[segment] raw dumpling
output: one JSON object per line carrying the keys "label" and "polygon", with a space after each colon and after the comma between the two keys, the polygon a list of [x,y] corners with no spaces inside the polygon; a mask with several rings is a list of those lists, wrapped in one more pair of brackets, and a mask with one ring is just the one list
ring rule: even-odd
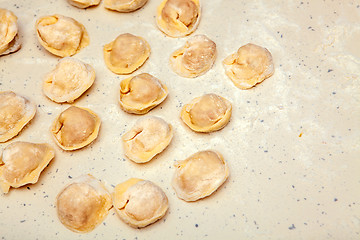
{"label": "raw dumpling", "polygon": [[206,151],[201,151],[194,154],[185,160],[176,162],[175,165],[176,170],[172,181],[172,185],[178,197],[186,201],[195,201],[210,195],[216,190],[225,182],[229,175],[229,169],[221,154],[214,151],[208,150]]}
{"label": "raw dumpling", "polygon": [[226,99],[215,94],[206,94],[202,96],[194,99],[190,103],[185,105],[182,109],[181,114],[181,119],[193,130],[197,132],[211,132],[222,129],[229,121],[231,116],[232,108],[231,103]]}
{"label": "raw dumpling", "polygon": [[88,145],[97,138],[101,122],[100,118],[93,112],[90,109],[71,106],[60,114],[58,118],[54,122],[51,128],[51,131],[54,137],[55,141],[62,149],[67,150],[74,150],[79,149]]}
{"label": "raw dumpling", "polygon": [[173,135],[173,131],[172,126],[159,117],[144,117],[140,118],[130,130],[122,136],[123,145],[125,154],[128,158],[137,163],[144,163],[149,161],[156,155],[164,150],[170,143],[172,139]]}
{"label": "raw dumpling", "polygon": [[0,56],[8,54],[16,51],[20,49],[21,45],[18,35],[17,16],[16,18],[15,14],[10,11],[9,10],[0,8]]}
{"label": "raw dumpling", "polygon": [[135,178],[132,178],[118,185],[115,188],[113,196],[113,201],[114,207],[121,219],[132,227],[137,228],[144,227],[158,220],[164,216],[168,208],[168,200],[166,195],[161,188],[150,181]]}
{"label": "raw dumpling", "polygon": [[110,195],[102,183],[91,175],[87,174],[88,175],[83,175],[75,179],[60,192],[57,197],[56,204],[58,217],[62,224],[69,229],[75,232],[82,233],[90,232],[104,220],[112,206],[112,200]]}
{"label": "raw dumpling", "polygon": [[0,143],[5,142],[10,139],[16,136],[24,127],[34,116],[36,112],[36,106],[24,97],[18,95],[13,92],[9,91],[0,92]]}
{"label": "raw dumpling", "polygon": [[48,74],[46,76],[43,83],[43,92],[47,97],[55,102],[61,103],[64,102],[72,102],[76,99],[80,97],[87,89],[91,87],[95,79],[95,70],[89,65],[84,63],[79,60],[74,59],[70,57],[67,57],[60,60],[55,69]]}
{"label": "raw dumpling", "polygon": [[190,38],[183,47],[175,51],[170,57],[170,64],[174,72],[183,77],[193,78],[201,75],[208,71],[212,66],[216,58],[216,44],[211,40],[204,35],[197,35]]}
{"label": "raw dumpling", "polygon": [[143,73],[136,76],[125,79],[120,83],[120,105],[123,110],[130,113],[140,114],[144,114],[148,112],[153,108],[160,104],[167,97],[168,91],[166,86],[160,82],[160,80],[147,73]]}
{"label": "raw dumpling", "polygon": [[140,8],[146,4],[148,0],[105,0],[104,5],[105,3],[105,8],[112,10],[114,10],[120,12],[131,12],[136,10]]}
{"label": "raw dumpling", "polygon": [[76,7],[81,8],[86,8],[91,6],[95,6],[99,4],[101,0],[67,0],[69,3],[70,4]]}
{"label": "raw dumpling", "polygon": [[190,34],[195,31],[199,23],[200,19],[201,12],[199,0],[164,0],[159,6],[157,12],[157,25],[159,29],[167,35],[171,37],[183,37]]}
{"label": "raw dumpling", "polygon": [[223,62],[224,67],[226,75],[230,78],[237,87],[241,89],[248,89],[261,82],[267,78],[273,75],[274,71],[274,66],[272,56],[270,52],[265,48],[249,43],[239,48],[237,52],[227,57]]}
{"label": "raw dumpling", "polygon": [[44,16],[37,20],[36,24],[37,36],[40,43],[44,48],[54,55],[62,57],[71,56],[79,52],[82,48],[86,47],[89,43],[89,37],[87,31],[83,25],[72,18],[57,14],[50,16]]}
{"label": "raw dumpling", "polygon": [[140,37],[127,33],[118,36],[115,40],[104,46],[104,56],[105,62],[108,68],[113,72],[117,74],[130,74],[143,65],[148,58],[150,54],[150,47],[146,40]]}
{"label": "raw dumpling", "polygon": [[42,171],[49,163],[54,157],[55,153],[52,147],[47,144],[39,144],[24,142],[13,142],[4,149],[0,158],[0,184],[1,188],[4,193],[8,193],[10,187],[18,188],[27,184],[33,184],[37,182],[40,175]]}

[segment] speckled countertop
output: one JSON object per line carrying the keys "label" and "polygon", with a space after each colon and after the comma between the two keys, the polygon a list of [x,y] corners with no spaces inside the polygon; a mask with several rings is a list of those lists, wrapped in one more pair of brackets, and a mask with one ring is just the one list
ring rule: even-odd
{"label": "speckled countertop", "polygon": [[[0,239],[255,239],[360,239],[360,78],[360,1],[265,1],[220,0],[202,1],[203,14],[199,27],[194,34],[205,34],[217,43],[218,56],[213,68],[203,76],[193,79],[178,77],[169,67],[168,60],[170,53],[184,44],[187,38],[173,39],[165,36],[155,26],[155,13],[160,0],[151,0],[141,9],[133,13],[125,14],[105,10],[103,5],[85,10],[74,8],[64,0],[16,0],[10,1],[0,0],[0,7],[13,11],[19,18],[20,35],[23,42],[22,48],[17,53],[0,57],[0,91],[11,90],[27,97],[37,104],[37,114],[28,126],[14,139],[0,145],[1,149],[13,141],[49,142],[56,150],[56,157],[42,174],[37,184],[10,190],[9,194],[0,196]],[[92,65],[97,75],[94,85],[74,104],[92,109],[102,118],[102,125],[98,139],[89,146],[81,150],[70,152],[61,151],[51,138],[49,128],[55,117],[69,105],[53,103],[42,94],[42,78],[58,63],[58,58],[49,53],[37,43],[34,24],[38,17],[57,13],[70,16],[83,23],[89,33],[90,44],[74,57]],[[105,67],[101,47],[125,31],[143,37],[149,42],[152,50],[149,60],[135,74],[147,72],[161,79],[169,87],[169,95],[165,102],[147,114],[162,117],[173,125],[175,134],[170,146],[148,164],[138,165],[125,158],[121,145],[121,135],[130,128],[139,116],[128,114],[119,109],[118,101],[119,82],[127,76],[116,76]],[[143,229],[133,229],[120,220],[113,209],[103,223],[89,234],[76,234],[65,228],[56,217],[55,196],[71,179],[85,173],[90,173],[105,183],[110,191],[115,185],[132,177],[147,179],[159,185],[169,197],[170,209],[163,219]],[[170,185],[174,161],[184,159],[197,151],[211,148],[220,151],[228,162],[231,171],[228,181],[212,196],[193,203],[188,203],[178,199]],[[236,88],[224,73],[221,61],[248,41],[263,46],[272,53],[275,63],[275,74],[256,87],[247,91]],[[194,133],[182,123],[179,117],[181,107],[193,98],[211,92],[219,94],[232,102],[233,114],[230,123],[220,131],[209,134]]]}

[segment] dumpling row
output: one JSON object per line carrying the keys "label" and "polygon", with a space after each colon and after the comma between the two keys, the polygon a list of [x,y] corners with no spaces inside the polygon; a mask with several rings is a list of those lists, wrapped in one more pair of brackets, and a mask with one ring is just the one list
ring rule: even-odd
{"label": "dumpling row", "polygon": [[[56,14],[42,17],[36,23],[37,37],[42,46],[52,54],[62,57],[72,56],[89,44],[89,36],[84,26],[72,18]],[[239,48],[237,52],[227,57],[223,62],[226,74],[234,83],[238,87],[242,89],[248,89],[274,74],[274,66],[271,54],[268,50],[254,44],[249,43]],[[129,74],[140,68],[149,57],[151,51],[148,43],[144,38],[127,33],[119,35],[115,40],[105,45],[103,50],[106,66],[113,72],[117,74]],[[184,46],[173,53],[170,58],[170,67],[180,76],[192,78],[203,74],[210,69],[216,59],[216,44],[204,35],[198,35],[189,39]],[[165,0],[160,5],[158,9],[157,23],[159,28],[168,35],[174,37],[180,37],[190,34],[196,27],[200,18],[200,6],[198,0]],[[0,31],[0,54],[6,54],[17,50],[21,46],[18,42],[16,16],[8,10],[0,9],[0,17],[2,21]],[[143,6],[147,1],[125,1],[107,0],[105,6],[116,9],[120,6]],[[91,1],[70,1],[74,4],[82,4],[86,7],[98,3]]]}
{"label": "dumpling row", "polygon": [[79,177],[73,180],[61,190],[56,199],[56,204],[58,217],[62,224],[69,229],[75,232],[84,233],[91,231],[104,220],[113,206],[121,220],[135,228],[141,228],[153,223],[163,217],[167,211],[169,206],[167,197],[163,190],[151,181],[134,178],[132,178],[116,186],[112,195],[107,190],[101,182],[91,175],[87,174]]}
{"label": "dumpling row", "polygon": [[[104,0],[104,5],[107,9],[116,11],[121,12],[131,12],[136,10],[140,8],[145,5],[148,0]],[[67,0],[69,4],[70,4],[78,8],[86,8],[94,6],[99,5],[99,4],[101,0]]]}
{"label": "dumpling row", "polygon": [[[168,198],[162,189],[151,181],[135,178],[131,178],[126,181],[115,186],[114,192],[111,196],[103,184],[99,180],[88,174],[79,177],[75,179],[61,190],[57,197],[56,202],[58,217],[63,225],[73,231],[83,233],[91,231],[104,220],[113,205],[120,219],[132,227],[137,228],[145,227],[155,222],[163,217],[166,213],[169,207]],[[175,165],[176,169],[172,181],[172,185],[178,197],[186,201],[195,201],[208,196],[214,192],[225,182],[229,175],[229,169],[227,163],[219,152],[207,150],[195,153],[185,160],[176,162]]]}

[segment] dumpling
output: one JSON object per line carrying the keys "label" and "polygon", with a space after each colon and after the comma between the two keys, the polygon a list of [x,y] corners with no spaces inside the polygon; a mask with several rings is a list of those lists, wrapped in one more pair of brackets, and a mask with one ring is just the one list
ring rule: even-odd
{"label": "dumpling", "polygon": [[172,139],[173,135],[173,130],[171,125],[166,122],[162,119],[158,117],[150,116],[152,117],[143,117],[137,120],[134,126],[126,133],[122,136],[122,140],[125,154],[129,159],[137,163],[144,163],[149,161],[156,155],[164,150],[170,143]]}
{"label": "dumpling", "polygon": [[256,45],[251,43],[249,43],[239,48],[237,52],[231,55],[224,59],[223,64],[225,71],[226,75],[232,80],[236,87],[243,89],[248,89],[261,82],[267,78],[273,75],[274,71],[274,66],[272,56],[270,52],[265,48]]}
{"label": "dumpling", "polygon": [[85,8],[93,6],[99,5],[99,4],[101,0],[67,0],[69,3],[70,4],[76,7],[81,8]]}
{"label": "dumpling", "polygon": [[164,0],[159,6],[157,12],[157,25],[159,29],[167,35],[171,37],[183,37],[190,34],[195,31],[198,25],[200,20],[201,10],[199,0]]}
{"label": "dumpling", "polygon": [[103,221],[108,214],[110,209],[112,208],[112,201],[111,196],[101,182],[88,173],[87,175],[83,175],[75,179],[59,193],[56,200],[57,214],[59,219],[63,225],[74,232],[83,233],[90,232]]}
{"label": "dumpling", "polygon": [[130,113],[141,114],[145,114],[158,105],[167,98],[168,90],[166,86],[160,82],[160,80],[151,75],[147,73],[143,73],[123,80],[120,84],[120,105],[123,110]]}
{"label": "dumpling", "polygon": [[31,102],[25,98],[16,94],[16,93],[9,91],[0,92],[0,143],[5,142],[10,139],[16,136],[24,127],[35,115],[36,111],[36,106]]}
{"label": "dumpling", "polygon": [[202,96],[194,99],[190,103],[185,105],[182,109],[181,114],[181,118],[188,127],[197,132],[211,132],[219,130],[226,126],[229,121],[231,116],[232,108],[231,103],[226,99],[215,94],[206,94]]}
{"label": "dumpling", "polygon": [[60,60],[55,69],[48,74],[46,76],[43,83],[43,91],[46,96],[53,101],[58,103],[67,102],[71,103],[76,99],[80,97],[87,89],[91,87],[94,82],[95,78],[95,70],[90,65],[86,64],[79,60],[69,57],[67,57]]}
{"label": "dumpling", "polygon": [[190,38],[183,47],[175,51],[170,57],[170,64],[174,72],[181,76],[190,78],[194,78],[203,74],[209,70],[212,66],[216,58],[216,44],[211,40],[204,35],[197,35]]}
{"label": "dumpling", "polygon": [[55,153],[52,147],[47,144],[38,144],[26,142],[13,142],[4,149],[0,158],[0,184],[1,188],[4,193],[8,193],[10,187],[18,188],[27,184],[33,184],[37,182],[40,175],[42,171],[49,163],[54,157]]}
{"label": "dumpling", "polygon": [[186,201],[196,201],[210,195],[215,191],[225,182],[229,175],[229,169],[227,164],[220,153],[210,150],[205,151],[201,151],[194,154],[185,160],[176,162],[175,165],[176,169],[172,181],[172,185],[178,197]]}
{"label": "dumpling", "polygon": [[18,31],[17,18],[15,14],[9,10],[0,8],[0,56],[12,53],[20,49],[21,45],[18,35]]}
{"label": "dumpling", "polygon": [[121,220],[130,225],[131,227],[138,228],[144,227],[155,222],[164,216],[169,206],[167,197],[161,188],[150,181],[135,178],[131,178],[125,182],[118,184],[115,188],[113,195],[113,205]]}
{"label": "dumpling", "polygon": [[88,145],[97,138],[100,127],[101,121],[99,117],[93,112],[90,109],[71,106],[61,113],[57,119],[54,122],[51,128],[51,131],[56,143],[64,150],[74,150],[79,149]]}
{"label": "dumpling", "polygon": [[105,3],[105,8],[112,10],[114,10],[120,12],[131,12],[137,10],[146,4],[148,0],[105,0],[104,5]]}
{"label": "dumpling", "polygon": [[57,14],[55,15],[42,17],[36,21],[36,30],[38,39],[41,45],[47,50],[51,53],[55,55],[60,57],[64,57],[71,56],[77,53],[82,49],[89,45],[89,37],[87,31],[83,25],[72,18]]}
{"label": "dumpling", "polygon": [[118,36],[115,40],[104,46],[104,59],[107,66],[111,71],[117,74],[129,74],[133,72],[143,65],[149,57],[150,53],[150,47],[146,40],[141,37],[135,36],[129,33],[125,33]]}

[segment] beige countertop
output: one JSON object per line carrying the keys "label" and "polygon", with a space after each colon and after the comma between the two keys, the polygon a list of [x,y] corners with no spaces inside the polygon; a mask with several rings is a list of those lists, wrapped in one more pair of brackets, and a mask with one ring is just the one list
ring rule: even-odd
{"label": "beige countertop", "polygon": [[[176,39],[167,37],[156,27],[155,16],[160,0],[151,0],[141,9],[132,13],[118,13],[104,9],[103,3],[96,7],[84,10],[73,7],[64,0],[48,1],[0,0],[0,7],[11,10],[18,16],[19,30],[23,45],[18,52],[0,58],[0,91],[11,90],[34,101],[37,106],[36,116],[16,138],[0,145],[1,150],[13,141],[47,142],[56,149],[56,157],[44,171],[37,184],[11,190],[7,195],[0,196],[0,239],[212,239],[348,239],[360,239],[360,78],[360,1],[281,1],[201,0],[203,14],[198,28],[194,34],[205,34],[217,44],[218,55],[214,65],[206,74],[194,79],[180,77],[171,70],[168,62],[170,54],[184,44],[189,37]],[[73,57],[92,65],[96,72],[95,84],[74,104],[92,109],[102,120],[99,137],[89,146],[77,151],[69,152],[62,151],[51,138],[49,128],[55,118],[69,104],[57,104],[46,98],[42,91],[42,78],[55,67],[59,58],[47,52],[36,40],[35,22],[39,17],[56,13],[75,18],[85,26],[90,36],[90,44]],[[116,75],[106,68],[102,54],[103,46],[125,31],[144,37],[151,45],[151,55],[147,62],[132,75],[147,72],[162,80],[169,87],[169,96],[162,104],[147,114],[153,116],[160,116],[174,126],[174,137],[169,147],[149,163],[140,165],[125,158],[121,145],[121,135],[129,129],[139,117],[122,111],[118,103],[120,81],[128,76]],[[163,219],[143,229],[133,229],[120,220],[113,209],[102,224],[89,234],[76,234],[65,228],[57,218],[55,204],[56,195],[71,179],[88,172],[103,181],[111,192],[114,185],[133,177],[151,180],[162,188],[168,196],[170,209]],[[193,203],[185,202],[177,198],[170,184],[175,161],[184,159],[196,152],[211,148],[222,153],[230,167],[230,177],[220,189],[209,197]],[[275,65],[275,74],[250,90],[237,89],[224,72],[221,61],[248,41],[265,47],[272,53]],[[193,133],[179,118],[181,107],[192,99],[205,93],[216,93],[232,102],[233,110],[230,122],[224,129],[210,134]]]}

